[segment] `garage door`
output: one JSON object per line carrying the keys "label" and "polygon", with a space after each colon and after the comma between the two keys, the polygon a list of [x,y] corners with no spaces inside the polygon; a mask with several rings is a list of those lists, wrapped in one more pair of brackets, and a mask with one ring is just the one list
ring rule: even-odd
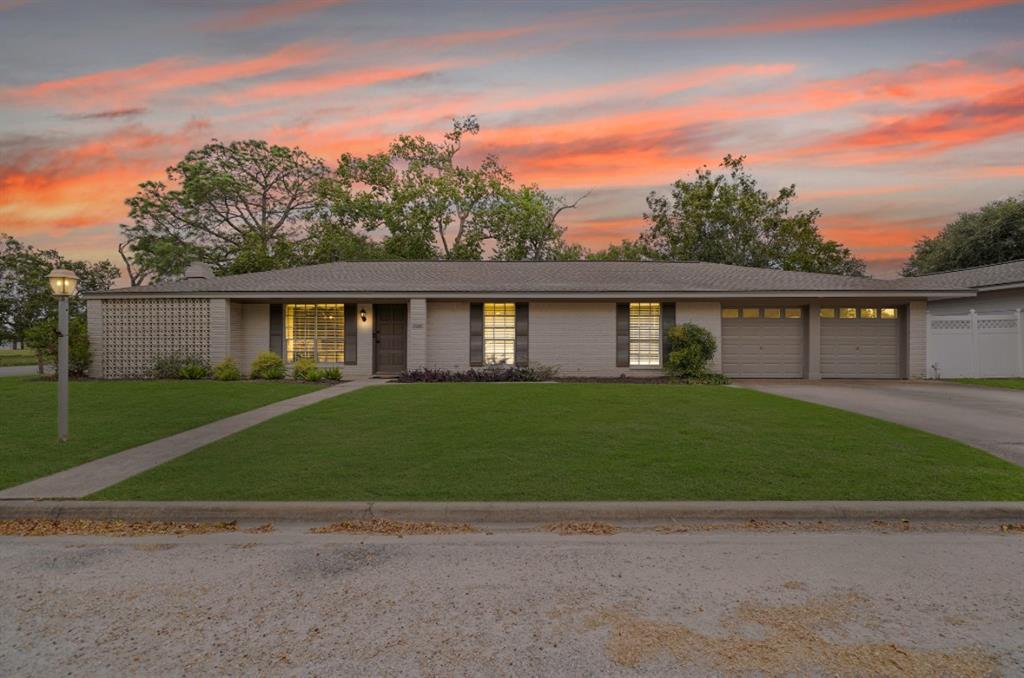
{"label": "garage door", "polygon": [[821,374],[823,378],[896,378],[900,377],[899,362],[899,335],[898,308],[851,307],[821,308]]}
{"label": "garage door", "polygon": [[800,307],[722,307],[722,358],[723,372],[730,377],[743,378],[800,378],[804,376],[805,353],[805,330],[804,309]]}

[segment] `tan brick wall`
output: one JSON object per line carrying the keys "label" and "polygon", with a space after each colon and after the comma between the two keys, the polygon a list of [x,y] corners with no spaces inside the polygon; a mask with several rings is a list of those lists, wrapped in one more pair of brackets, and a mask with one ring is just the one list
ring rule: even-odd
{"label": "tan brick wall", "polygon": [[607,302],[530,302],[530,365],[558,366],[560,376],[617,376],[621,374],[642,377],[656,377],[662,374],[661,369],[633,369],[616,366],[616,304]]}
{"label": "tan brick wall", "polygon": [[86,306],[87,320],[87,335],[89,340],[91,356],[89,374],[90,378],[104,378],[103,365],[104,348],[103,339],[103,324],[102,307],[103,301],[98,299],[87,300]]}
{"label": "tan brick wall", "polygon": [[923,301],[909,303],[908,324],[908,379],[926,379],[928,374],[927,357],[927,303]]}
{"label": "tan brick wall", "polygon": [[[374,344],[373,335],[373,304],[357,304],[357,320],[356,365],[341,365],[345,378],[364,378],[372,375],[372,365]],[[364,322],[358,315],[360,310],[365,310],[368,319]]]}
{"label": "tan brick wall", "polygon": [[470,303],[466,302],[432,302],[427,303],[426,365],[433,369],[440,369],[462,371],[469,368]]}
{"label": "tan brick wall", "polygon": [[414,298],[409,300],[407,332],[407,369],[411,370],[425,367],[427,359],[427,301],[422,298]]}
{"label": "tan brick wall", "polygon": [[232,333],[231,340],[232,349],[231,353],[236,359],[243,374],[248,375],[253,361],[258,354],[269,349],[269,304],[263,303],[236,304],[239,308],[237,321],[240,331]]}
{"label": "tan brick wall", "polygon": [[216,365],[225,359],[231,352],[231,333],[230,302],[226,299],[210,299],[210,339],[209,358],[211,365]]}

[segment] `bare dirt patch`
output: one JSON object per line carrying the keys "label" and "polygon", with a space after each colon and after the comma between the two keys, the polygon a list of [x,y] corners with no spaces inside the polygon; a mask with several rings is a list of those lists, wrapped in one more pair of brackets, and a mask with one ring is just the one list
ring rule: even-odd
{"label": "bare dirt patch", "polygon": [[597,522],[567,521],[545,524],[541,529],[563,535],[612,535],[617,534],[620,530],[617,526],[603,522]]}
{"label": "bare dirt patch", "polygon": [[610,631],[606,649],[609,658],[620,665],[634,667],[660,656],[669,655],[681,663],[705,666],[727,674],[802,675],[819,672],[839,676],[987,676],[996,674],[998,667],[995,658],[975,648],[960,648],[952,651],[918,650],[894,643],[842,643],[831,639],[844,624],[855,621],[867,604],[866,598],[856,592],[815,598],[796,605],[772,606],[746,602],[721,623],[723,633],[711,635],[696,631],[682,624],[648,619],[623,610],[605,610],[591,618],[586,625],[592,629],[607,627]]}
{"label": "bare dirt patch", "polygon": [[414,535],[437,535],[471,533],[478,533],[477,529],[467,523],[443,523],[398,521],[383,519],[373,519],[369,520],[360,520],[344,521],[325,526],[310,529],[310,533],[321,534],[341,533],[358,534],[380,534],[397,536]]}
{"label": "bare dirt patch", "polygon": [[121,536],[126,537],[154,535],[176,535],[205,534],[238,531],[237,522],[205,523],[163,522],[132,522],[116,520],[85,520],[11,519],[13,520],[0,520],[0,536],[36,536],[81,535]]}

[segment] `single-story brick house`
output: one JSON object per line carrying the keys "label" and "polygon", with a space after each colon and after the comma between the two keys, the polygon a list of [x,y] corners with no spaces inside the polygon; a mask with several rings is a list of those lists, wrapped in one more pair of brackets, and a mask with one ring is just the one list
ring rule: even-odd
{"label": "single-story brick house", "polygon": [[232,355],[245,371],[258,353],[271,349],[289,362],[308,356],[323,364],[342,364],[347,378],[392,374],[420,367],[459,370],[495,362],[557,366],[563,376],[652,376],[660,373],[666,327],[690,321],[708,328],[720,345],[711,367],[733,377],[848,378],[927,378],[929,305],[975,300],[980,294],[969,279],[936,276],[890,280],[772,270],[706,263],[658,262],[500,262],[366,261],[342,262],[215,278],[205,265],[193,265],[182,280],[88,295],[88,328],[93,350],[92,376],[110,378],[144,377],[157,357],[177,352],[200,356],[214,363]]}

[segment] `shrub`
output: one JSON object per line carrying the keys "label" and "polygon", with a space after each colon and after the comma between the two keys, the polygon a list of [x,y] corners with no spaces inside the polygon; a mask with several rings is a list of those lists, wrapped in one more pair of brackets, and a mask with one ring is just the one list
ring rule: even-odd
{"label": "shrub", "polygon": [[465,371],[456,371],[425,369],[412,370],[401,373],[397,379],[400,383],[409,383],[422,382],[429,383],[452,382],[532,382],[547,381],[554,377],[558,368],[539,365],[530,367],[516,366],[493,365],[478,369],[472,369]]}
{"label": "shrub", "polygon": [[664,371],[674,378],[687,380],[701,378],[708,374],[707,365],[714,355],[717,346],[715,337],[706,329],[691,322],[669,328],[668,335],[669,352],[664,363]]}
{"label": "shrub", "polygon": [[259,354],[253,362],[250,371],[250,376],[254,379],[283,379],[285,376],[285,366],[280,356],[270,351],[266,351]]}
{"label": "shrub", "polygon": [[[25,346],[35,350],[41,371],[44,364],[56,367],[58,346],[57,327],[57,320],[54,318],[37,323],[26,330],[24,341]],[[91,358],[91,354],[85,320],[79,317],[69,319],[69,346],[68,367],[69,375],[81,377],[87,376]]]}
{"label": "shrub", "polygon": [[342,370],[337,367],[329,367],[322,369],[321,374],[323,379],[329,381],[342,381]]}
{"label": "shrub", "polygon": [[241,379],[241,372],[234,358],[229,356],[213,368],[213,375],[216,380],[225,381],[232,381]]}
{"label": "shrub", "polygon": [[149,376],[156,379],[202,379],[210,376],[210,367],[207,361],[201,357],[177,352],[156,359],[150,369]]}
{"label": "shrub", "polygon": [[292,369],[292,375],[294,379],[304,381],[313,382],[317,382],[322,379],[322,375],[321,371],[317,366],[314,360],[307,358],[302,358],[294,362]]}
{"label": "shrub", "polygon": [[187,357],[182,364],[178,374],[178,378],[192,380],[204,379],[209,377],[211,372],[209,365],[205,360],[194,357]]}

